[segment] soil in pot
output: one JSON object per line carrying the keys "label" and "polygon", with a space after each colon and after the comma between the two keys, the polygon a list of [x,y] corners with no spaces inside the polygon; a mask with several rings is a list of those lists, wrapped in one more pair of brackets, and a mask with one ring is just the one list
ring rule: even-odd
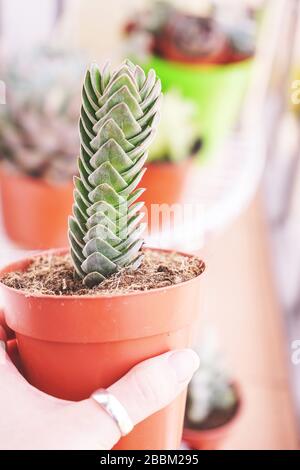
{"label": "soil in pot", "polygon": [[[194,339],[194,326],[198,316],[199,299],[201,292],[200,275],[204,269],[204,263],[195,257],[158,250],[146,250],[144,260],[138,271],[125,268],[97,287],[88,290],[74,279],[69,256],[66,250],[46,253],[11,265],[2,271],[0,287],[3,301],[5,317],[8,324],[16,333],[17,342],[26,378],[36,387],[52,395],[69,400],[80,400],[86,398],[99,387],[107,387],[116,381],[135,365],[143,360],[173,349],[189,347]],[[119,441],[115,449],[177,449],[181,438],[186,394],[184,393],[170,405],[141,423],[127,436]]]}
{"label": "soil in pot", "polygon": [[204,265],[199,263],[198,257],[187,257],[180,254],[161,251],[151,251],[145,250],[143,262],[137,271],[129,267],[124,268],[94,288],[89,288],[84,286],[81,279],[75,277],[72,261],[69,254],[59,255],[51,254],[36,256],[25,271],[8,272],[1,278],[1,282],[7,286],[15,289],[24,291],[27,295],[65,295],[69,296],[76,295],[116,295],[147,291],[174,285],[190,280],[201,274],[204,269]]}
{"label": "soil in pot", "polygon": [[217,428],[223,426],[229,422],[233,418],[237,412],[239,405],[238,402],[235,406],[227,410],[221,409],[215,409],[208,415],[206,419],[198,423],[196,423],[187,419],[185,422],[185,426],[190,429],[201,430],[209,430]]}

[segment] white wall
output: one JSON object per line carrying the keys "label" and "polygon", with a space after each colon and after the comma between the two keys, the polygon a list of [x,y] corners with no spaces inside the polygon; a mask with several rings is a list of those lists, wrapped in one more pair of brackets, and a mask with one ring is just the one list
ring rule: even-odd
{"label": "white wall", "polygon": [[2,50],[7,54],[27,48],[31,47],[39,41],[45,40],[49,34],[53,24],[57,5],[55,0],[1,0],[1,25],[2,33],[1,42]]}

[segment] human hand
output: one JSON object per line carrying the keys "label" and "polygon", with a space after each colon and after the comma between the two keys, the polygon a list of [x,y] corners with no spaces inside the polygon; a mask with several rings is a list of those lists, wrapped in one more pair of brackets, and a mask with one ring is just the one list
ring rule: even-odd
{"label": "human hand", "polygon": [[[11,449],[15,450],[28,449],[62,449],[66,450],[89,449],[111,449],[120,438],[119,428],[107,412],[91,398],[78,402],[70,402],[52,397],[32,387],[17,370],[5,350],[5,341],[11,337],[11,332],[5,325],[4,319],[0,312],[0,449],[4,450]],[[122,378],[107,390],[116,397],[126,410],[134,425],[169,404],[187,385],[199,364],[199,360],[196,354],[191,350],[179,350],[169,352],[143,362],[133,368]],[[9,350],[14,354],[11,341]]]}

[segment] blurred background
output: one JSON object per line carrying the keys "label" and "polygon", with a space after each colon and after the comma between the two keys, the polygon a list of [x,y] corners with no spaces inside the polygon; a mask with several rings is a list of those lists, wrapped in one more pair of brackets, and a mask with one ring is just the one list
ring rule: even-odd
{"label": "blurred background", "polygon": [[72,205],[72,176],[77,170],[78,137],[77,126],[80,102],[80,93],[85,67],[92,61],[117,63],[128,57],[146,70],[154,67],[162,82],[164,97],[160,129],[150,152],[147,172],[143,181],[147,209],[153,204],[165,204],[188,209],[185,218],[176,221],[173,214],[167,225],[148,214],[147,244],[201,253],[207,265],[205,288],[198,337],[195,346],[201,357],[201,367],[189,390],[183,445],[204,449],[300,449],[300,249],[300,2],[296,0],[112,0],[108,2],[95,0],[0,0],[0,193],[1,197],[0,252],[1,265],[20,257],[26,252],[66,245],[66,221]]}

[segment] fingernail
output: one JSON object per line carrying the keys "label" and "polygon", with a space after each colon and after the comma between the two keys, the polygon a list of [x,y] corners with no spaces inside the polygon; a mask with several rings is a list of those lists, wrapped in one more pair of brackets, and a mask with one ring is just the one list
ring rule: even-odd
{"label": "fingernail", "polygon": [[179,383],[189,381],[192,377],[195,371],[198,369],[200,361],[198,356],[193,350],[189,349],[185,349],[181,350],[175,351],[171,353],[168,359],[169,363],[176,373],[177,379]]}

